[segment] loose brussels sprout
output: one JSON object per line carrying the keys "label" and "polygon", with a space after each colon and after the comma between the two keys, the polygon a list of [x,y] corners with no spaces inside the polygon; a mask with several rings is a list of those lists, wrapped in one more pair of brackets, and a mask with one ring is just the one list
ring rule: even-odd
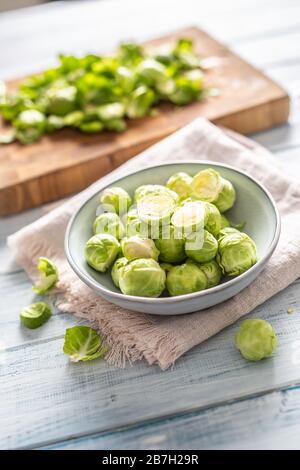
{"label": "loose brussels sprout", "polygon": [[159,194],[149,194],[138,200],[137,205],[138,215],[140,219],[153,227],[153,230],[160,225],[165,224],[169,222],[172,214],[176,206],[174,199],[169,194],[165,193]]}
{"label": "loose brussels sprout", "polygon": [[113,236],[107,233],[108,234],[97,234],[90,238],[86,244],[84,252],[85,258],[87,262],[91,267],[100,272],[105,272],[113,263],[119,252],[120,245],[117,239]]}
{"label": "loose brussels sprout", "polygon": [[151,258],[158,261],[159,252],[155,245],[154,241],[152,239],[144,238],[144,239],[138,236],[130,236],[132,237],[122,239],[121,243],[121,247],[123,254],[129,261],[140,258]]}
{"label": "loose brussels sprout", "polygon": [[30,329],[35,329],[41,326],[48,321],[52,314],[51,308],[47,303],[43,302],[38,302],[30,305],[22,309],[20,315],[20,320],[23,325]]}
{"label": "loose brussels sprout", "polygon": [[276,349],[277,343],[276,333],[270,323],[261,319],[249,319],[242,322],[238,330],[235,335],[234,341],[235,345],[245,359],[252,361],[258,361],[264,358],[271,356]]}
{"label": "loose brussels sprout", "polygon": [[178,194],[180,200],[182,200],[186,199],[190,196],[191,192],[191,187],[192,177],[187,174],[188,173],[183,172],[179,172],[171,176],[168,180],[166,184],[167,187]]}
{"label": "loose brussels sprout", "polygon": [[166,275],[165,272],[154,259],[149,258],[147,259],[137,259],[129,263],[119,271],[119,283],[122,293],[128,295],[148,297],[159,297],[165,288]]}
{"label": "loose brussels sprout", "polygon": [[188,201],[186,202],[182,205],[176,208],[172,216],[171,221],[178,234],[180,230],[182,234],[186,236],[193,232],[199,231],[204,227],[205,219],[205,208],[204,204],[200,201]]}
{"label": "loose brussels sprout", "polygon": [[205,205],[205,229],[207,230],[215,236],[217,236],[221,228],[221,215],[219,211],[216,206],[210,203],[206,202]]}
{"label": "loose brussels sprout", "polygon": [[221,232],[227,231],[227,234],[223,234],[219,240],[219,247],[217,256],[217,260],[223,272],[230,276],[236,276],[250,269],[257,261],[256,246],[254,242],[247,234],[237,231],[233,232],[234,228],[224,228]]}
{"label": "loose brussels sprout", "polygon": [[108,233],[119,239],[123,238],[125,234],[125,229],[118,215],[114,213],[102,213],[96,218],[93,224],[93,230],[94,234],[104,233]]}
{"label": "loose brussels sprout", "polygon": [[230,223],[229,219],[223,214],[221,214],[221,225],[220,230],[222,230],[224,228],[230,227],[231,224]]}
{"label": "loose brussels sprout", "polygon": [[63,119],[64,125],[69,126],[76,127],[80,126],[83,122],[85,117],[84,113],[81,111],[74,111],[70,113],[69,113],[62,118],[60,119]]}
{"label": "loose brussels sprout", "polygon": [[142,199],[146,196],[151,195],[157,195],[166,194],[174,199],[174,203],[175,201],[177,203],[179,199],[177,193],[162,185],[154,184],[156,185],[148,184],[137,187],[134,193],[134,199],[135,203]]}
{"label": "loose brussels sprout", "polygon": [[204,229],[203,234],[199,232],[195,232],[189,235],[186,240],[185,247],[185,251],[188,257],[197,262],[201,263],[205,263],[210,261],[215,258],[218,248],[218,242],[212,234]]}
{"label": "loose brussels sprout", "polygon": [[122,118],[125,114],[125,108],[124,104],[119,102],[114,102],[116,103],[111,103],[99,106],[97,109],[97,114],[101,121],[109,121],[113,119],[118,119]]}
{"label": "loose brussels sprout", "polygon": [[76,100],[77,92],[76,87],[72,86],[65,86],[67,87],[58,88],[54,87],[48,89],[45,96],[48,103],[47,106],[47,113],[62,116],[64,116],[74,110],[76,106]]}
{"label": "loose brussels sprout", "polygon": [[202,270],[195,264],[191,262],[189,262],[181,265],[172,267],[167,275],[166,286],[168,291],[171,296],[183,295],[203,290],[207,287],[207,280],[206,276]]}
{"label": "loose brussels sprout", "polygon": [[160,234],[160,238],[155,240],[155,244],[158,249],[160,253],[159,258],[162,261],[169,263],[179,263],[185,260],[186,256],[184,248],[185,242],[182,237],[178,238],[176,235],[176,231],[172,225],[168,225],[163,227]]}
{"label": "loose brussels sprout", "polygon": [[215,260],[211,260],[210,262],[204,263],[199,265],[199,266],[206,276],[207,280],[207,288],[210,288],[215,286],[219,284],[221,280],[222,274],[221,268]]}
{"label": "loose brussels sprout", "polygon": [[119,288],[119,279],[120,271],[124,266],[128,264],[128,259],[124,257],[120,257],[122,258],[118,258],[114,263],[111,272],[112,279],[115,285],[115,286]]}
{"label": "loose brussels sprout", "polygon": [[131,94],[131,99],[127,107],[126,113],[129,118],[133,119],[142,117],[146,115],[149,111],[155,99],[154,91],[147,87],[142,85],[135,89]]}
{"label": "loose brussels sprout", "polygon": [[105,122],[105,129],[116,132],[123,132],[127,127],[126,121],[123,119],[119,118],[115,118]]}
{"label": "loose brussels sprout", "polygon": [[46,119],[44,114],[37,110],[26,110],[21,112],[13,122],[16,129],[16,136],[18,140],[22,143],[27,144],[32,143],[38,140],[44,132],[46,127]]}
{"label": "loose brussels sprout", "polygon": [[33,291],[40,295],[42,295],[50,291],[56,284],[59,278],[58,271],[57,267],[55,265],[52,261],[45,257],[40,257],[38,261],[38,269],[40,273],[40,278],[38,282],[32,287]]}
{"label": "loose brussels sprout", "polygon": [[101,131],[104,129],[104,124],[99,121],[91,121],[89,122],[84,122],[78,126],[79,130],[80,130],[85,133],[91,133],[91,134],[100,132]]}
{"label": "loose brussels sprout", "polygon": [[194,176],[191,186],[192,186],[192,195],[195,199],[199,199],[208,202],[210,202],[217,206],[220,212],[224,212],[232,207],[235,201],[236,195],[234,188],[231,182],[221,177],[219,173],[212,169],[207,169],[201,171]]}
{"label": "loose brussels sprout", "polygon": [[156,85],[158,83],[164,83],[168,79],[167,70],[165,66],[161,63],[153,59],[146,59],[141,62],[137,68],[137,72],[141,78],[145,79],[146,83],[150,86]]}
{"label": "loose brussels sprout", "polygon": [[127,211],[131,204],[131,198],[127,192],[123,188],[117,187],[112,187],[104,190],[99,201],[103,204],[115,209],[115,210],[119,215]]}

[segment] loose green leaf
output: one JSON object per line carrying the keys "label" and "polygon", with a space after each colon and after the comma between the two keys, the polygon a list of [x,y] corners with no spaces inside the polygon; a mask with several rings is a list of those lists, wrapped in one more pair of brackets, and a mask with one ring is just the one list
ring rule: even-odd
{"label": "loose green leaf", "polygon": [[39,303],[34,303],[26,307],[21,310],[20,317],[21,323],[25,326],[30,329],[35,329],[41,326],[51,317],[52,313],[50,306],[44,302],[37,302]]}
{"label": "loose green leaf", "polygon": [[104,356],[108,351],[108,347],[103,347],[101,338],[97,331],[89,327],[85,326],[75,326],[66,330],[64,342],[63,351],[66,355],[69,355],[71,362],[87,361],[96,359]]}
{"label": "loose green leaf", "polygon": [[40,278],[38,282],[32,287],[33,291],[40,295],[42,295],[48,292],[55,286],[57,282],[59,277],[57,268],[53,262],[47,258],[43,257],[40,257],[38,263],[38,269],[40,272]]}

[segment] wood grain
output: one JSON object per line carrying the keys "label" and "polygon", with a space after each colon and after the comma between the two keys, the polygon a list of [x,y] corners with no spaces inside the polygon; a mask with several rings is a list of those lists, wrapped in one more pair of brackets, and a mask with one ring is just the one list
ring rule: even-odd
{"label": "wood grain", "polygon": [[202,57],[213,57],[215,65],[206,72],[206,86],[214,86],[220,89],[220,96],[209,99],[202,103],[194,103],[186,107],[180,108],[165,104],[161,107],[159,116],[153,118],[149,117],[129,123],[128,130],[122,134],[103,133],[98,135],[83,135],[71,130],[65,130],[53,136],[46,136],[38,143],[28,146],[17,144],[0,147],[0,215],[18,212],[61,197],[80,190],[149,146],[200,116],[205,117],[217,124],[225,126],[245,134],[274,126],[286,121],[289,113],[289,99],[287,94],[282,88],[204,32],[193,27],[146,43],[152,47],[172,41],[181,36],[193,37],[196,49]]}

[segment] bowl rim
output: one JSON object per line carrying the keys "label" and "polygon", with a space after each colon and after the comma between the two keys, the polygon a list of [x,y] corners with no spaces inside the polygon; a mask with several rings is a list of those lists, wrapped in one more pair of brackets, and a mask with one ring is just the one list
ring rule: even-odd
{"label": "bowl rim", "polygon": [[[281,228],[281,220],[279,212],[273,197],[269,191],[255,178],[244,171],[229,165],[210,160],[189,160],[182,162],[174,160],[165,163],[146,167],[136,171],[130,171],[117,178],[113,178],[96,190],[94,194],[84,201],[71,217],[68,223],[65,234],[64,245],[66,257],[72,269],[83,282],[93,289],[103,294],[104,296],[125,301],[136,302],[151,304],[166,304],[176,302],[183,302],[197,297],[201,298],[224,290],[239,283],[243,279],[247,277],[256,270],[260,271],[269,258],[270,258],[276,247],[279,239]],[[248,270],[236,277],[227,280],[223,283],[205,290],[195,292],[171,297],[159,297],[155,298],[139,296],[132,296],[110,290],[100,284],[95,280],[89,277],[86,273],[82,271],[73,258],[69,246],[69,240],[74,222],[78,215],[96,194],[105,189],[129,176],[139,174],[155,168],[164,167],[170,167],[174,165],[187,165],[189,164],[198,164],[223,168],[236,172],[249,179],[261,189],[269,200],[273,209],[275,216],[275,228],[273,238],[266,254],[254,265]]]}

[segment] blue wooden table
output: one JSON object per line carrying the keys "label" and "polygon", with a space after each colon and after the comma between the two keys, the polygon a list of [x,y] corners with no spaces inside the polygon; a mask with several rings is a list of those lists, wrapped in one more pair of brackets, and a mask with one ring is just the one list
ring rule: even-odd
{"label": "blue wooden table", "polygon": [[[251,315],[270,320],[278,333],[279,347],[275,357],[260,363],[250,363],[242,359],[231,344],[236,324],[187,354],[170,370],[162,373],[158,367],[141,362],[124,370],[115,369],[103,361],[71,365],[61,351],[65,328],[78,322],[73,316],[57,312],[48,324],[36,331],[26,331],[19,326],[19,310],[33,300],[31,285],[24,272],[15,265],[5,245],[6,236],[39,217],[48,207],[44,207],[0,220],[0,448],[101,449],[223,449],[300,448],[300,280],[254,311]],[[23,75],[55,63],[55,57],[59,51],[79,53],[104,51],[113,47],[122,39],[142,40],[193,24],[207,30],[286,87],[292,98],[292,111],[289,124],[252,136],[255,140],[272,151],[276,162],[289,174],[300,178],[300,5],[298,0],[211,0],[207,2],[188,0],[177,2],[170,0],[109,0],[94,2],[59,2],[0,15],[0,76],[5,79]],[[289,306],[295,310],[293,314],[286,313]]]}

